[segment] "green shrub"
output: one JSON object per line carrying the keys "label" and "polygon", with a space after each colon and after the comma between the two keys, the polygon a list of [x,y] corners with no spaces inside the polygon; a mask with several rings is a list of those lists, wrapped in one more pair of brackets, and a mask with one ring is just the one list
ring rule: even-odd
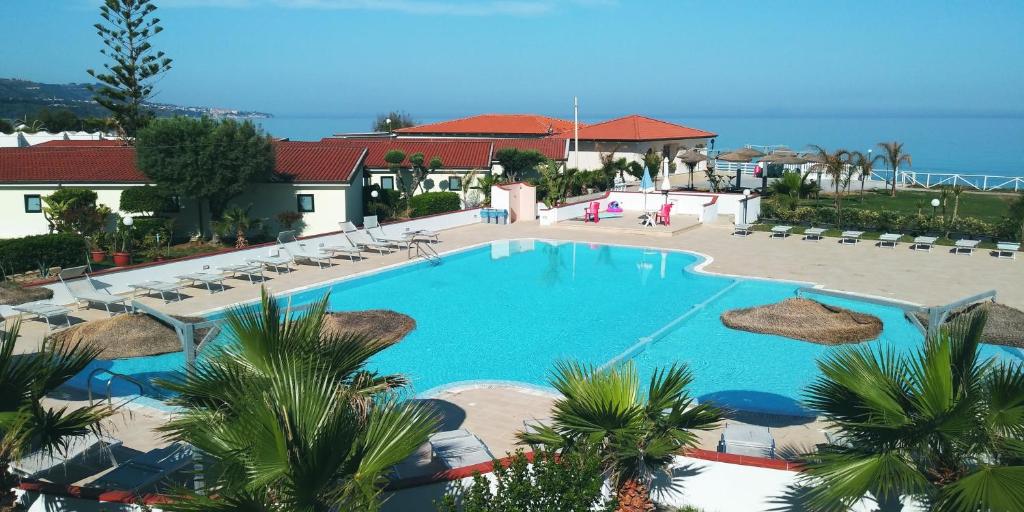
{"label": "green shrub", "polygon": [[87,247],[85,239],[80,235],[66,233],[37,235],[4,240],[0,240],[0,262],[4,267],[6,272],[19,273],[38,269],[42,266],[53,266],[68,267],[81,265],[85,263]]}
{"label": "green shrub", "polygon": [[[404,208],[400,192],[396,190],[382,189],[379,185],[375,184],[363,188],[363,193],[364,215],[377,215],[379,220],[383,221],[395,218]],[[375,191],[378,193],[376,199],[371,195]]]}
{"label": "green shrub", "polygon": [[153,213],[166,212],[174,210],[171,200],[171,194],[159,187],[153,186],[144,186],[140,187],[130,187],[125,189],[120,196],[120,201],[119,210],[130,213]]}
{"label": "green shrub", "polygon": [[883,210],[878,213],[876,226],[879,231],[889,232],[896,231],[899,226],[901,218],[899,214],[891,210]]}
{"label": "green shrub", "polygon": [[414,196],[409,201],[409,205],[411,209],[411,217],[415,218],[430,215],[452,211],[456,211],[460,209],[460,200],[458,194],[453,192],[429,192]]}

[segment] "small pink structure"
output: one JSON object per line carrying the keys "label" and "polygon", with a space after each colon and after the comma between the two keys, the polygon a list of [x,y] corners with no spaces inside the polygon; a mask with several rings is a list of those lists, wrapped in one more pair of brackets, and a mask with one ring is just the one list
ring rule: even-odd
{"label": "small pink structure", "polygon": [[492,186],[491,208],[506,209],[509,213],[508,222],[513,223],[521,220],[530,221],[537,219],[536,204],[536,190],[534,186],[523,182],[510,183]]}

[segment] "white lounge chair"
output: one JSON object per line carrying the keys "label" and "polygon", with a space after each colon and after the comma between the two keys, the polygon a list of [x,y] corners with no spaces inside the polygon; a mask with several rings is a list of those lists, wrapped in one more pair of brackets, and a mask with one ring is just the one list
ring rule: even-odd
{"label": "white lounge chair", "polygon": [[109,459],[110,464],[117,465],[110,453],[110,448],[122,445],[120,440],[104,436],[100,437],[90,433],[83,436],[79,436],[69,439],[62,451],[37,451],[12,462],[9,467],[13,472],[26,478],[35,478],[45,474],[67,463]]}
{"label": "white lounge chair", "polygon": [[113,305],[119,305],[124,309],[120,312],[132,311],[128,303],[129,298],[114,295],[105,289],[99,289],[89,275],[85,273],[86,266],[63,269],[57,276],[77,302],[83,302],[87,305],[94,304],[102,305],[109,314],[113,315],[117,313],[109,308]]}
{"label": "white lounge chair", "polygon": [[879,236],[879,242],[878,246],[881,248],[887,246],[894,249],[898,244],[902,237],[902,234],[892,233],[885,233]]}
{"label": "white lounge chair", "polygon": [[804,232],[804,240],[813,241],[820,241],[823,237],[825,230],[824,228],[817,228],[813,227],[811,228],[807,228]]}
{"label": "white lounge chair", "polygon": [[222,292],[225,288],[223,282],[225,278],[225,274],[218,272],[219,273],[208,272],[208,266],[204,266],[202,272],[196,272],[174,276],[178,279],[190,282],[190,286],[196,286],[200,284],[204,285],[208,292],[214,293],[212,285],[217,285]]}
{"label": "white lounge chair", "polygon": [[849,230],[847,231],[843,231],[840,236],[840,244],[855,244],[859,243],[861,237],[864,233],[863,231]]}
{"label": "white lounge chair", "polygon": [[128,286],[134,290],[136,294],[141,293],[148,295],[155,293],[159,293],[162,300],[166,303],[170,302],[166,295],[173,293],[177,301],[182,300],[182,295],[179,290],[184,287],[184,284],[177,282],[169,282],[152,280],[131,284]]}
{"label": "white lounge chair", "polygon": [[963,252],[969,255],[972,255],[974,251],[980,243],[980,240],[960,239],[955,242],[954,249],[954,254],[959,254]]}
{"label": "white lounge chair", "polygon": [[246,263],[261,265],[269,269],[273,269],[276,273],[281,274],[283,269],[285,271],[291,271],[291,266],[294,262],[294,261],[291,255],[280,255],[280,248],[279,248],[275,253],[262,256],[253,257],[248,259]]}
{"label": "white lounge chair", "polygon": [[118,465],[112,470],[95,480],[87,484],[86,487],[113,490],[130,491],[134,492],[150,488],[174,473],[184,469],[193,462],[193,450],[188,444],[174,443],[163,448],[154,449]]}
{"label": "white lounge chair", "polygon": [[930,252],[937,240],[937,237],[925,236],[918,236],[915,237],[911,246],[911,249],[916,250],[922,250]]}
{"label": "white lounge chair", "polygon": [[792,226],[784,225],[778,225],[771,228],[770,238],[777,238],[775,237],[785,238],[789,236],[789,232],[794,228]]}
{"label": "white lounge chair", "polygon": [[1010,242],[998,242],[996,250],[996,258],[1002,258],[1015,259],[1016,254],[1020,249],[1020,243]]}
{"label": "white lounge chair", "polygon": [[[413,230],[407,230],[402,236],[406,238],[399,238],[396,240],[417,239],[423,239],[437,243],[439,242],[439,232],[426,229],[417,229]],[[364,228],[372,235],[380,239],[396,238],[388,235],[384,232],[383,228],[379,223],[378,216],[364,216]]]}
{"label": "white lounge chair", "polygon": [[375,241],[365,230],[359,230],[349,221],[340,223],[344,234],[353,245],[366,250],[374,250],[381,254],[390,253],[395,250],[392,246]]}
{"label": "white lounge chair", "polygon": [[329,245],[323,245],[318,248],[322,251],[327,252],[337,256],[343,256],[347,257],[353,262],[363,259],[362,249],[355,245],[348,237],[343,234],[337,241],[336,243]]}
{"label": "white lounge chair", "polygon": [[291,257],[294,262],[302,262],[315,263],[321,270],[326,262],[328,267],[332,265],[331,260],[332,255],[321,251],[317,249],[311,249],[304,243],[296,239],[294,231],[284,231],[279,233],[277,240],[280,245]]}
{"label": "white lounge chair", "polygon": [[492,461],[494,457],[483,442],[475,435],[464,429],[435,433],[429,437],[433,457],[437,459],[449,469],[459,468]]}
{"label": "white lounge chair", "polygon": [[734,229],[732,235],[744,236],[748,236],[752,234],[752,225],[747,223],[740,223],[734,225]]}
{"label": "white lounge chair", "polygon": [[727,423],[725,429],[721,435],[718,451],[731,454],[765,458],[775,458],[775,443],[768,427],[750,425],[739,423]]}
{"label": "white lounge chair", "polygon": [[370,236],[373,240],[379,243],[395,246],[399,248],[408,248],[411,241],[410,237],[403,235],[395,236],[386,234],[378,223],[377,216],[365,216],[363,228]]}
{"label": "white lounge chair", "polygon": [[51,318],[56,318],[63,317],[67,326],[70,327],[70,320],[68,316],[71,311],[69,308],[47,302],[40,301],[21,304],[11,307],[16,311],[22,314],[32,315],[39,318],[43,318],[47,325],[48,329],[52,331]]}
{"label": "white lounge chair", "polygon": [[240,263],[218,267],[220,271],[229,273],[230,277],[234,278],[240,275],[246,276],[250,283],[253,284],[256,282],[256,277],[261,282],[265,281],[264,268],[261,264]]}

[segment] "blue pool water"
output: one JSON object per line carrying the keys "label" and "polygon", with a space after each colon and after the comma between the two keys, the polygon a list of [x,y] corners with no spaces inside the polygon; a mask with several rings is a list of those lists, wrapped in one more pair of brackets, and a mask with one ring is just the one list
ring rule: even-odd
{"label": "blue pool water", "polygon": [[[691,270],[701,257],[686,253],[592,244],[513,240],[448,255],[440,266],[419,263],[292,294],[292,305],[304,304],[330,292],[330,310],[392,309],[415,318],[418,327],[402,341],[371,361],[376,370],[409,375],[415,394],[468,380],[512,381],[545,387],[554,361],[571,358],[600,366],[619,357],[632,358],[646,379],[654,368],[677,362],[687,363],[695,372],[694,394],[739,409],[794,414],[807,413],[798,404],[802,389],[817,375],[815,361],[831,350],[824,346],[779,337],[732,330],[722,326],[718,316],[727,309],[770,303],[794,296],[797,284],[713,276]],[[883,334],[874,344],[882,343],[909,351],[919,346],[923,338],[897,308],[820,296],[819,300],[877,315],[884,321]],[[145,380],[183,368],[183,356],[179,353],[95,363]],[[638,346],[638,342],[659,333],[655,340]],[[985,347],[988,356],[999,352],[998,347]],[[230,336],[224,335],[214,343],[230,343]]]}

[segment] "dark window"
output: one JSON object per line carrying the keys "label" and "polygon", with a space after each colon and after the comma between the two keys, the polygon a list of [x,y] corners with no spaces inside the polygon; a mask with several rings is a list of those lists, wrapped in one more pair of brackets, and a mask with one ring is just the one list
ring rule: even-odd
{"label": "dark window", "polygon": [[315,210],[314,196],[311,194],[297,194],[297,212],[303,213],[314,212]]}
{"label": "dark window", "polygon": [[168,197],[162,213],[177,213],[181,211],[181,206],[180,197],[176,195],[173,195]]}
{"label": "dark window", "polygon": [[461,177],[456,177],[452,176],[454,177],[449,177],[449,181],[448,188],[451,191],[461,191],[463,183]]}
{"label": "dark window", "polygon": [[42,213],[42,201],[40,195],[25,195],[24,198],[25,213]]}
{"label": "dark window", "polygon": [[385,190],[395,190],[394,177],[385,176],[381,178],[381,188]]}

